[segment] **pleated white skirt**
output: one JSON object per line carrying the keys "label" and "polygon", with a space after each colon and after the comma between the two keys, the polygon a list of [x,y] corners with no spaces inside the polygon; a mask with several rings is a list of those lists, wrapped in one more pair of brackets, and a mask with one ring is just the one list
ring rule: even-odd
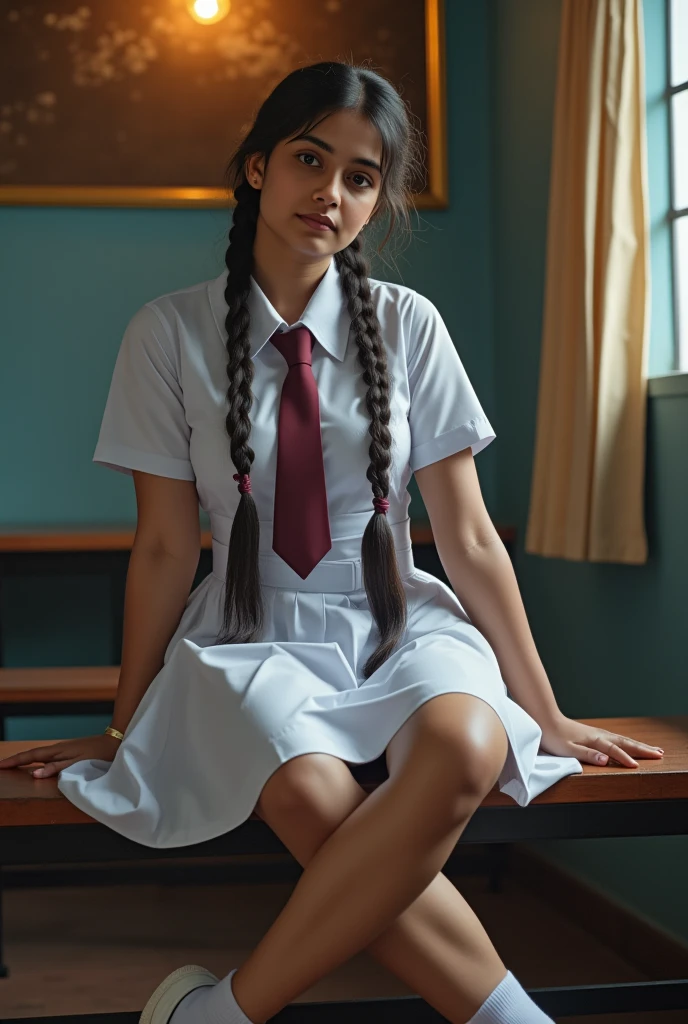
{"label": "pleated white skirt", "polygon": [[393,525],[408,610],[408,630],[390,658],[367,679],[363,679],[362,668],[379,639],[361,581],[360,559],[340,557],[360,549],[360,535],[338,542],[304,582],[278,557],[265,550],[260,556],[266,617],[262,641],[250,644],[213,645],[222,624],[227,543],[213,541],[213,572],[192,592],[160,670],[145,693],[130,722],[113,761],[82,760],[59,772],[57,786],[67,799],[94,818],[144,846],[156,848],[182,847],[208,840],[236,828],[250,817],[267,780],[282,763],[305,753],[324,752],[356,765],[377,759],[409,716],[428,699],[447,692],[471,693],[497,711],[509,739],[509,752],[497,785],[522,807],[561,778],[584,770],[577,759],[540,752],[541,728],[509,695],[492,648],[470,620],[455,593],[440,580],[412,564],[408,522]]}

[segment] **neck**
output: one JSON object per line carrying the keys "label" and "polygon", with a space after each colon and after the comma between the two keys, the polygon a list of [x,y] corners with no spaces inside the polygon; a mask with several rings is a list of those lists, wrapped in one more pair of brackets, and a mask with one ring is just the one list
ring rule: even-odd
{"label": "neck", "polygon": [[299,320],[307,304],[328,268],[334,256],[330,255],[315,258],[295,251],[270,231],[263,219],[259,215],[253,251],[253,277],[275,309],[289,326]]}

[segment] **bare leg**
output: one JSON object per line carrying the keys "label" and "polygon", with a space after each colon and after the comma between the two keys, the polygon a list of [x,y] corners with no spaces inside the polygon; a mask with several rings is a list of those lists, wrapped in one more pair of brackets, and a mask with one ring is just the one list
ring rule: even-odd
{"label": "bare leg", "polygon": [[484,794],[467,785],[465,793],[457,795],[456,762],[448,762],[443,744],[420,744],[397,776],[380,785],[338,828],[313,856],[279,917],[234,977],[233,990],[237,1001],[249,1019],[261,1024],[327,973],[375,940],[428,886],[439,873]]}
{"label": "bare leg", "polygon": [[[506,976],[507,970],[479,919],[457,888],[441,871],[424,891],[365,951],[394,974],[453,1024],[465,1024]],[[304,868],[323,844],[369,795],[339,758],[319,752],[300,756],[282,765],[265,786],[256,811]],[[387,745],[386,758],[388,773],[394,777],[404,764],[416,727],[410,719]],[[442,715],[447,708],[431,702],[422,709],[424,721],[428,725],[428,713]]]}
{"label": "bare leg", "polygon": [[[460,892],[441,871],[420,896],[364,950],[453,1024],[466,1024],[506,975],[507,970],[479,919]],[[297,774],[293,784],[296,800],[274,800],[258,812],[304,868],[327,839],[368,796],[345,765],[328,755],[306,755],[311,763],[305,774]]]}
{"label": "bare leg", "polygon": [[453,1024],[463,1024],[470,1019],[507,974],[507,969],[495,949],[478,917],[451,881],[440,871],[423,893],[365,949],[378,962],[386,967]]}

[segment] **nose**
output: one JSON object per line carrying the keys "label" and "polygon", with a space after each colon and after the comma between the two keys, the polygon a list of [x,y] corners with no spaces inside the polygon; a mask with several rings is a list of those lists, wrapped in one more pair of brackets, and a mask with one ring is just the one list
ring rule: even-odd
{"label": "nose", "polygon": [[340,205],[341,197],[341,191],[337,175],[333,174],[328,178],[322,180],[318,185],[314,192],[314,197],[316,201],[324,202],[328,205],[333,205],[337,207]]}

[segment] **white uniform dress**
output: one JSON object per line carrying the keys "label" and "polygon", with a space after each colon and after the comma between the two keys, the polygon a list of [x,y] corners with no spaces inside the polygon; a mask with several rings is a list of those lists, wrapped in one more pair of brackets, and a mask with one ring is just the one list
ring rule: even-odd
{"label": "white uniform dress", "polygon": [[93,461],[130,474],[132,470],[196,482],[201,507],[210,515],[213,571],[192,591],[158,672],[137,707],[113,760],[82,760],[60,771],[59,791],[89,815],[140,844],[156,848],[182,847],[208,840],[239,826],[251,815],[266,781],[283,762],[309,752],[324,752],[356,765],[376,760],[408,717],[428,699],[448,691],[478,695],[498,713],[509,738],[509,753],[497,785],[522,806],[566,775],[583,771],[579,760],[539,752],[541,728],[508,694],[495,654],[452,590],[434,576],[413,566],[407,487],[412,472],[469,446],[476,455],[495,438],[439,312],[429,300],[406,286],[375,280],[370,281],[392,380],[390,429],[393,437],[388,513],[407,599],[408,629],[391,657],[366,680],[362,668],[379,640],[362,581],[360,547],[365,527],[374,510],[367,476],[370,420],[365,405],[366,388],[334,258],[299,320],[316,336],[311,362],[318,389],[332,547],[304,581],[271,549],[279,399],[288,364],[269,340],[276,329],[290,329],[252,278],[250,337],[254,367],[251,446],[256,454],[250,475],[260,523],[260,569],[266,614],[263,637],[257,643],[216,645],[222,624],[225,568],[232,521],[240,498],[226,432],[225,270],[218,278],[159,297],[140,308],[128,324],[116,363]]}

